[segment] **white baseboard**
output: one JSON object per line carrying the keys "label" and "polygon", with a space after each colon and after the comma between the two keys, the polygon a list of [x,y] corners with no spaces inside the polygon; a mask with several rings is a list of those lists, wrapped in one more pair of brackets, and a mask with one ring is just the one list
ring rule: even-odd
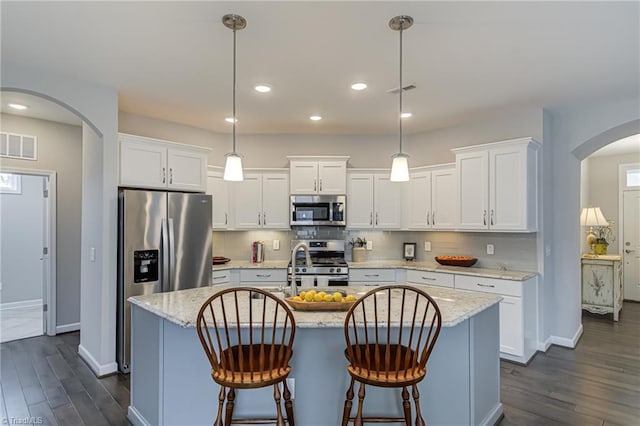
{"label": "white baseboard", "polygon": [[544,342],[538,342],[537,349],[537,350],[542,352],[546,352],[552,344],[552,337],[548,337]]}
{"label": "white baseboard", "polygon": [[78,353],[80,357],[84,360],[98,378],[115,372],[117,371],[117,363],[115,362],[110,363],[102,365],[80,344],[78,347]]}
{"label": "white baseboard", "polygon": [[80,329],[80,324],[78,321],[77,323],[73,323],[57,326],[56,327],[56,334],[66,333],[68,332],[79,331]]}
{"label": "white baseboard", "polygon": [[496,425],[498,421],[501,417],[503,414],[503,405],[500,403],[498,403],[491,412],[489,412],[485,418],[484,418],[480,424],[481,425],[491,426]]}
{"label": "white baseboard", "polygon": [[13,309],[20,309],[36,307],[40,306],[41,308],[43,305],[43,299],[34,299],[30,300],[4,303],[0,304],[0,311],[8,310]]}
{"label": "white baseboard", "polygon": [[569,338],[557,336],[550,336],[546,341],[542,342],[538,342],[538,350],[546,352],[552,344],[564,347],[575,348],[583,332],[583,326],[581,323],[579,327],[572,338]]}
{"label": "white baseboard", "polygon": [[135,426],[151,426],[151,425],[139,412],[135,407],[129,405],[128,409],[128,413],[127,417],[130,422]]}

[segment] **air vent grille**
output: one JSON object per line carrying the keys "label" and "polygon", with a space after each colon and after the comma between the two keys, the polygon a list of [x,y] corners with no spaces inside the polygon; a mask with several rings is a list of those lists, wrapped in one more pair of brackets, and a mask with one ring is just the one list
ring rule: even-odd
{"label": "air vent grille", "polygon": [[12,133],[0,132],[0,157],[4,157],[29,160],[37,160],[37,137],[35,136],[16,134]]}
{"label": "air vent grille", "polygon": [[[417,87],[413,84],[408,84],[410,85],[403,86],[403,91],[407,91],[415,89]],[[400,91],[399,87],[397,87],[387,90],[387,93],[394,94],[398,94]]]}

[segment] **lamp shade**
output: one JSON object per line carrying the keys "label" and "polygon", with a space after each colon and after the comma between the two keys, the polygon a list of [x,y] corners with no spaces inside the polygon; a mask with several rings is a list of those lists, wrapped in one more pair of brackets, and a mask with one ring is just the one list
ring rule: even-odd
{"label": "lamp shade", "polygon": [[409,181],[408,159],[408,155],[402,153],[398,153],[392,156],[392,167],[390,177],[390,181],[395,182],[404,182]]}
{"label": "lamp shade", "polygon": [[609,224],[604,216],[601,211],[599,207],[588,207],[583,209],[580,216],[580,222],[581,226],[609,226]]}
{"label": "lamp shade", "polygon": [[223,180],[227,181],[243,181],[242,158],[236,153],[229,153],[226,157],[226,161]]}

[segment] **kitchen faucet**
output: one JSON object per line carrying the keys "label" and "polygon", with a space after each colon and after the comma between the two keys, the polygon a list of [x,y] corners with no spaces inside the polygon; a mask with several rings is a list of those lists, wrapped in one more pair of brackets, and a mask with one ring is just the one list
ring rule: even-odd
{"label": "kitchen faucet", "polygon": [[298,295],[297,285],[296,278],[296,255],[297,251],[301,249],[304,251],[305,255],[306,266],[310,268],[312,264],[308,246],[305,242],[301,242],[293,247],[291,257],[291,288],[290,293],[292,297]]}

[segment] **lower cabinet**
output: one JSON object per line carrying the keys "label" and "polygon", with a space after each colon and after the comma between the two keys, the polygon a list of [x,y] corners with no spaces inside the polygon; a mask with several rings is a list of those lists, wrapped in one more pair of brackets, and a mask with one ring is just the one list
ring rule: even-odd
{"label": "lower cabinet", "polygon": [[537,276],[524,281],[517,281],[460,275],[455,275],[455,289],[468,290],[501,295],[503,299],[500,303],[500,350],[502,358],[526,364],[537,351]]}
{"label": "lower cabinet", "polygon": [[406,282],[416,284],[429,285],[445,287],[450,288],[454,288],[454,275],[452,274],[433,272],[417,270],[412,270],[407,270]]}
{"label": "lower cabinet", "polygon": [[583,255],[581,260],[582,266],[582,301],[581,308],[590,312],[602,314],[607,313],[613,313],[613,321],[618,321],[620,311],[622,307],[623,295],[623,279],[622,256],[618,255],[603,255],[597,256]]}
{"label": "lower cabinet", "polygon": [[224,269],[226,270],[214,270],[212,273],[212,285],[216,285],[229,284],[231,283],[231,272],[233,272],[229,269]]}
{"label": "lower cabinet", "polygon": [[349,272],[349,285],[358,286],[367,286],[388,285],[396,283],[396,270],[389,268],[356,268],[350,267]]}
{"label": "lower cabinet", "polygon": [[240,280],[239,284],[242,286],[269,286],[273,287],[287,284],[287,269],[259,268],[248,268],[246,269],[240,269]]}

